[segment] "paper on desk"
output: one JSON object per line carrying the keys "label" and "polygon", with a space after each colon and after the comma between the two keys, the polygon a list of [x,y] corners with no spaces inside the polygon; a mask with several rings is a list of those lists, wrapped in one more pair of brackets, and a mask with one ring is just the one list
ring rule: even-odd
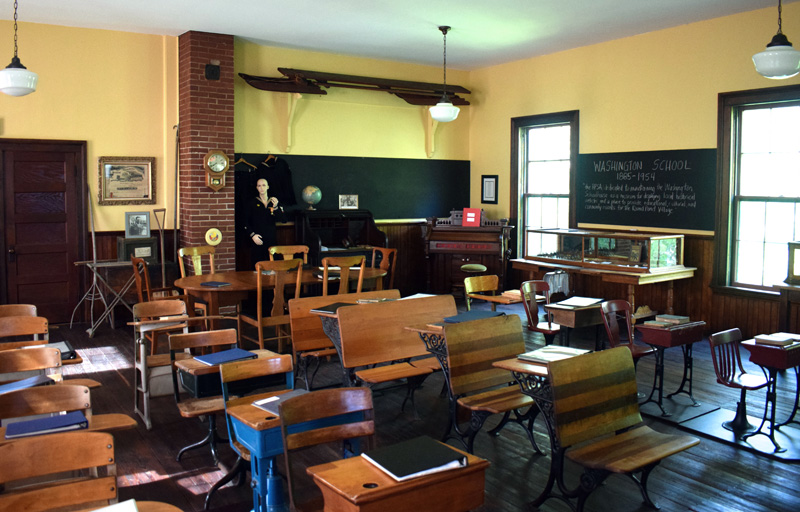
{"label": "paper on desk", "polygon": [[599,303],[604,300],[600,298],[596,298],[580,297],[576,296],[556,303],[557,304],[562,306],[577,307],[586,307],[594,305]]}

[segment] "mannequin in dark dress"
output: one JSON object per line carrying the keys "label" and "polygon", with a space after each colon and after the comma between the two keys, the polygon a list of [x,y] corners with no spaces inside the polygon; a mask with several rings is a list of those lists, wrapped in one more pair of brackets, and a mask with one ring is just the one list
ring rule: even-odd
{"label": "mannequin in dark dress", "polygon": [[286,216],[276,197],[269,197],[269,184],[265,178],[257,179],[256,186],[259,195],[252,199],[249,205],[249,210],[244,228],[250,241],[251,255],[251,263],[253,268],[258,261],[269,260],[269,247],[277,244],[277,237],[276,222],[286,222]]}

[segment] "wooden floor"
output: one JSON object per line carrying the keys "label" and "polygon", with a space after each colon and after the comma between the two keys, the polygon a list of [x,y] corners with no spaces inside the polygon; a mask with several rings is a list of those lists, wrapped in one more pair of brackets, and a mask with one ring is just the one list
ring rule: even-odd
{"label": "wooden floor", "polygon": [[[800,511],[800,465],[780,461],[701,436],[701,444],[662,463],[651,475],[650,490],[662,511]],[[153,399],[153,429],[148,432],[140,422],[138,429],[117,434],[117,465],[120,501],[131,498],[166,501],[186,511],[202,511],[206,490],[222,475],[206,448],[187,452],[179,463],[174,460],[179,448],[205,436],[207,424],[179,417],[171,395]],[[132,329],[128,326],[113,330],[106,324],[90,339],[85,331],[87,325],[57,326],[51,331],[51,340],[69,340],[86,362],[65,368],[65,374],[84,374],[102,382],[103,387],[93,391],[94,413],[124,412],[133,415]],[[482,433],[476,440],[475,454],[492,462],[487,474],[483,511],[519,511],[540,493],[547,476],[550,457],[534,455],[522,431],[512,425],[495,438]],[[417,393],[416,416],[407,406],[406,413],[399,410],[405,391],[404,386],[375,392],[378,446],[423,434],[439,438],[446,424],[447,399],[440,396],[442,375],[431,376]],[[648,511],[632,481],[614,475],[588,500],[586,511]],[[733,410],[739,394],[715,383],[707,342],[695,344],[695,369],[694,394],[699,400]],[[250,510],[253,506],[250,486],[227,486],[215,494],[210,507],[221,512]],[[682,362],[680,349],[666,351],[666,389],[674,389],[679,381]],[[779,380],[779,417],[784,417],[794,393],[794,375]],[[341,373],[332,362],[322,369],[314,386],[339,383]],[[643,360],[638,367],[640,389],[649,391],[653,373],[653,361]],[[594,328],[574,332],[572,346],[593,347]],[[748,394],[749,412],[757,416],[764,402],[764,392]],[[669,424],[646,417],[646,422],[661,432],[682,432]],[[551,499],[539,510],[552,511],[569,510],[563,503]],[[543,424],[536,424],[538,446],[549,446]],[[234,454],[226,444],[221,449],[223,462],[232,463]],[[531,350],[544,341],[532,336],[525,341]],[[570,467],[571,481],[575,483],[578,473]],[[521,314],[521,309],[510,308],[505,311]]]}

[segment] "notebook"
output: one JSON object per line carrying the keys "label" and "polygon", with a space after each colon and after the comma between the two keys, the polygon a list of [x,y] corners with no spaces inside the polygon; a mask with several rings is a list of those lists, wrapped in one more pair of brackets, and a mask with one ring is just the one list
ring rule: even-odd
{"label": "notebook", "polygon": [[76,358],[77,354],[68,341],[61,341],[38,345],[33,345],[21,347],[25,349],[36,348],[56,348],[60,350],[62,360],[67,360]]}
{"label": "notebook", "polygon": [[197,356],[194,359],[209,366],[212,366],[240,360],[252,359],[257,358],[257,354],[238,348],[231,349],[205,355]]}
{"label": "notebook", "polygon": [[307,389],[298,388],[283,394],[270,397],[260,400],[254,401],[253,405],[277,416],[279,412],[279,404],[290,398],[308,393]]}
{"label": "notebook", "polygon": [[230,286],[231,283],[227,282],[215,281],[206,281],[208,282],[203,282],[202,281],[201,286],[216,288],[221,287]]}
{"label": "notebook", "polygon": [[88,428],[88,422],[82,411],[74,411],[67,414],[16,422],[8,424],[6,430],[5,439],[11,439],[67,431],[83,429]]}
{"label": "notebook", "polygon": [[526,361],[542,363],[547,363],[553,361],[565,359],[590,352],[590,350],[567,347],[555,345],[550,345],[518,355],[517,358]]}
{"label": "notebook", "polygon": [[331,314],[335,313],[340,307],[347,306],[351,306],[355,304],[349,303],[345,303],[337,302],[333,303],[323,306],[321,306],[311,309],[310,312],[315,313],[327,313]]}
{"label": "notebook", "polygon": [[505,315],[504,312],[481,310],[473,310],[461,313],[457,315],[444,318],[444,321],[448,323],[461,323],[461,322],[477,320]]}
{"label": "notebook", "polygon": [[374,465],[397,481],[403,481],[438,472],[467,466],[467,456],[447,445],[439,442],[428,436],[421,436],[409,440],[372,450],[362,453],[362,457]]}

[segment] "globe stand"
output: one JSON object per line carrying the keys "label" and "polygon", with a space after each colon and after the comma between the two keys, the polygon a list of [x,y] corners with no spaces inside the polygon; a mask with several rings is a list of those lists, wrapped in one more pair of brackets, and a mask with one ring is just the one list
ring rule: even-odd
{"label": "globe stand", "polygon": [[315,210],[314,205],[319,203],[321,199],[321,192],[318,187],[311,185],[304,188],[302,192],[302,197],[305,202],[309,205],[307,209],[310,210]]}

